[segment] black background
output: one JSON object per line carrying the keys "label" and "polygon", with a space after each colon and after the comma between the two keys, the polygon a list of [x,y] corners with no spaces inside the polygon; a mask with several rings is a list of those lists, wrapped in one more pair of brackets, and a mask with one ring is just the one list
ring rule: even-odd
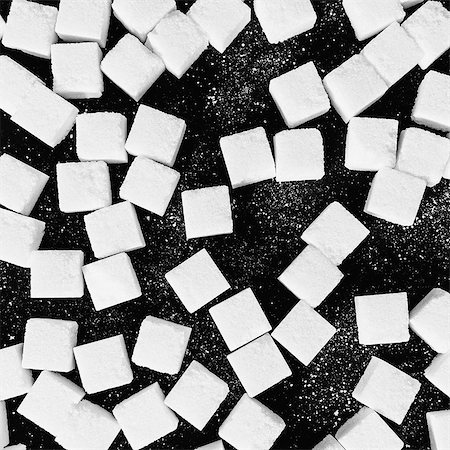
{"label": "black background", "polygon": [[[435,187],[427,189],[414,227],[405,228],[368,216],[362,211],[373,173],[349,171],[343,166],[345,126],[334,110],[303,126],[319,128],[324,137],[326,176],[317,182],[279,183],[269,181],[231,191],[235,232],[227,236],[185,240],[180,193],[186,189],[230,183],[218,144],[219,137],[263,125],[270,137],[286,128],[268,92],[268,80],[313,59],[322,77],[364,46],[356,40],[339,0],[312,0],[319,19],[312,31],[277,45],[269,45],[255,17],[222,56],[210,46],[180,81],[166,71],[140,102],[186,119],[187,133],[174,167],[182,173],[180,183],[164,219],[137,208],[148,247],[130,254],[144,293],[139,299],[96,313],[88,295],[76,300],[38,300],[29,298],[29,271],[0,261],[1,348],[23,341],[24,326],[29,317],[67,318],[79,322],[79,344],[123,333],[131,354],[141,321],[149,314],[194,327],[181,373],[194,357],[229,384],[231,392],[202,433],[182,420],[177,431],[153,444],[152,448],[194,448],[217,439],[217,429],[244,391],[226,359],[227,349],[205,307],[189,315],[166,282],[163,274],[205,246],[233,288],[208,305],[208,307],[249,286],[253,289],[272,325],[276,326],[298,300],[275,279],[305,246],[299,235],[330,201],[338,200],[371,230],[370,237],[340,267],[346,276],[336,290],[316,309],[338,329],[338,333],[307,368],[281,347],[294,375],[257,397],[286,421],[287,427],[274,446],[279,449],[310,449],[328,433],[334,434],[340,425],[362,407],[350,395],[372,354],[377,355],[421,381],[423,386],[402,425],[390,424],[409,448],[422,449],[430,447],[424,413],[449,407],[448,399],[422,376],[435,354],[414,333],[407,344],[364,346],[358,344],[353,302],[354,295],[406,291],[412,309],[433,286],[448,289],[450,237],[449,182],[445,180]],[[83,214],[62,214],[58,208],[55,171],[56,162],[76,161],[74,132],[53,150],[14,125],[3,112],[0,120],[1,151],[13,155],[52,176],[31,216],[47,222],[42,249],[84,249],[87,263],[94,260],[84,228]],[[410,116],[417,89],[425,73],[417,67],[363,115],[399,119],[401,129],[411,125]],[[134,381],[130,385],[85,397],[109,410],[119,402],[157,380],[166,394],[179,376],[167,376],[133,365]],[[23,443],[32,448],[58,448],[51,436],[15,412],[22,397],[7,401],[11,443]],[[105,93],[99,100],[72,101],[82,111],[116,111],[127,115],[130,127],[138,105],[105,77]],[[9,55],[51,85],[50,62],[1,47],[0,51]],[[118,201],[118,191],[128,165],[110,165],[114,201]],[[113,47],[126,31],[112,16],[106,51]],[[448,52],[430,67],[448,74]],[[112,448],[130,448],[121,432]],[[2,1],[0,12],[6,18],[10,1]],[[179,9],[185,12],[193,2],[177,1]],[[74,371],[67,376],[80,385],[78,373]]]}

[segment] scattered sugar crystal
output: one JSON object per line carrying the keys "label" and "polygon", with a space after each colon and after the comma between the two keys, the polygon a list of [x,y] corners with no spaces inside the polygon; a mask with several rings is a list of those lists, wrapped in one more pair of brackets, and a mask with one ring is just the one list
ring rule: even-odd
{"label": "scattered sugar crystal", "polygon": [[431,446],[431,450],[444,450],[450,448],[450,410],[442,410],[440,411],[434,411],[426,413],[426,417]]}
{"label": "scattered sugar crystal", "polygon": [[211,443],[197,448],[196,450],[225,450],[223,444],[222,440],[218,440]]}
{"label": "scattered sugar crystal", "polygon": [[9,431],[7,415],[6,405],[4,401],[0,401],[0,447],[4,447],[8,445],[9,441]]}
{"label": "scattered sugar crystal", "polygon": [[425,378],[430,382],[438,389],[444,393],[448,397],[450,397],[450,379],[449,375],[450,371],[450,352],[443,354],[439,354],[434,358],[429,366],[425,369],[424,374]]}
{"label": "scattered sugar crystal", "polygon": [[315,446],[312,450],[345,450],[333,436],[329,435],[327,435],[324,439]]}

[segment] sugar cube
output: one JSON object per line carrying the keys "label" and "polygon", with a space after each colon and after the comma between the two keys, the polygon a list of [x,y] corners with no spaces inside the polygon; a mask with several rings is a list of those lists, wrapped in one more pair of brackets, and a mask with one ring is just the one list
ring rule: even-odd
{"label": "sugar cube", "polygon": [[26,325],[23,350],[22,367],[35,370],[47,370],[57,372],[69,372],[75,368],[75,361],[73,355],[73,350],[77,342],[78,324],[74,321],[54,319],[38,318],[32,318],[27,321]]}
{"label": "sugar cube", "polygon": [[27,450],[25,445],[23,444],[14,444],[16,445],[11,445],[7,447],[5,447],[5,449],[10,450]]}
{"label": "sugar cube", "polygon": [[136,205],[160,216],[164,216],[171,199],[174,193],[180,177],[180,173],[173,169],[165,166],[146,157],[142,156],[137,156],[129,168],[129,169],[119,192],[120,198],[130,201]]}
{"label": "sugar cube", "polygon": [[286,40],[300,34],[304,33],[314,27],[317,17],[310,0],[254,0],[254,6],[255,14],[259,21],[265,35],[270,43],[275,44]]}
{"label": "sugar cube", "polygon": [[124,400],[113,409],[113,413],[133,450],[138,450],[154,442],[177,429],[178,425],[178,420],[176,416],[164,403],[164,395],[158,383],[155,383]]}
{"label": "sugar cube", "polygon": [[229,362],[247,393],[251,397],[258,395],[293,374],[292,373],[284,358],[273,340],[269,334],[264,335],[240,348],[227,356]]}
{"label": "sugar cube", "polygon": [[221,334],[231,352],[232,351],[262,335],[270,331],[272,328],[252,290],[247,288],[209,309],[210,314]]}
{"label": "sugar cube", "polygon": [[238,35],[250,21],[251,17],[251,9],[241,0],[228,0],[226,3],[221,0],[197,0],[190,8],[187,15],[197,23],[197,24],[207,36],[210,43],[213,47],[222,54]]}
{"label": "sugar cube", "polygon": [[2,42],[5,47],[16,49],[35,56],[49,59],[51,45],[57,42],[58,37],[55,32],[55,28],[58,12],[57,8],[26,0],[13,0],[11,5],[3,35]]}
{"label": "sugar cube", "polygon": [[354,390],[352,396],[358,401],[374,410],[396,423],[401,424],[416,396],[420,389],[420,382],[386,362],[376,357],[372,357],[362,376]]}
{"label": "sugar cube", "polygon": [[82,273],[82,268],[84,261],[84,253],[80,250],[39,250],[31,253],[30,260],[31,273],[30,290],[30,298],[81,298],[84,294],[84,285]]}
{"label": "sugar cube", "polygon": [[122,90],[137,102],[140,100],[147,91],[156,81],[165,70],[164,64],[160,58],[146,47],[135,37],[130,34],[126,34],[105,56],[101,63],[101,70],[108,78]]}
{"label": "sugar cube", "polygon": [[200,431],[204,428],[226,397],[229,391],[228,385],[200,363],[194,360],[191,363],[165,398],[165,404],[170,408]]}
{"label": "sugar cube", "polygon": [[225,450],[223,444],[222,440],[218,440],[197,448],[196,450]]}
{"label": "sugar cube", "polygon": [[91,297],[94,307],[97,311],[126,302],[141,296],[141,289],[129,256],[125,253],[119,253],[119,254],[85,265],[82,269],[85,281]]}
{"label": "sugar cube", "polygon": [[0,16],[0,42],[3,36],[4,31],[6,24],[2,16]]}
{"label": "sugar cube", "polygon": [[258,449],[265,450],[269,450],[283,431],[286,425],[283,419],[257,400],[249,397],[247,394],[244,394],[219,428],[219,436],[238,450]]}
{"label": "sugar cube", "polygon": [[30,268],[30,257],[32,252],[38,249],[44,234],[45,227],[45,223],[36,219],[20,215],[4,209],[0,209],[0,260],[23,267]]}
{"label": "sugar cube", "polygon": [[426,413],[426,417],[431,446],[431,450],[444,450],[450,448],[450,410],[442,410],[440,411],[434,411]]}
{"label": "sugar cube", "polygon": [[322,302],[333,290],[337,286],[344,276],[338,268],[315,247],[308,245],[283,272],[277,279],[298,298],[304,300],[314,308],[320,305]]}
{"label": "sugar cube", "polygon": [[449,375],[450,371],[450,352],[443,354],[439,354],[434,358],[429,366],[425,369],[424,374],[425,378],[430,382],[438,389],[444,393],[448,397],[450,397],[450,379]]}
{"label": "sugar cube", "polygon": [[404,9],[411,7],[420,3],[424,1],[425,0],[400,0],[400,2],[402,5]]}
{"label": "sugar cube", "polygon": [[381,118],[363,117],[353,117],[348,123],[346,139],[345,154],[345,167],[351,170],[366,171],[377,171],[385,167],[395,168],[396,160],[398,132],[399,123],[398,120]]}
{"label": "sugar cube", "polygon": [[229,191],[228,186],[215,186],[199,189],[189,190],[182,192],[182,204],[186,235],[187,239],[228,234],[233,233],[233,223]]}
{"label": "sugar cube", "polygon": [[145,45],[157,54],[162,59],[167,70],[180,79],[201,55],[208,45],[208,39],[206,35],[194,21],[188,16],[177,10],[172,12],[165,16],[147,36]]}
{"label": "sugar cube", "polygon": [[55,29],[56,32],[61,39],[68,42],[92,41],[98,43],[101,47],[105,49],[110,20],[111,6],[111,0],[61,0],[59,4],[59,9]]}
{"label": "sugar cube", "polygon": [[147,316],[142,322],[131,359],[136,365],[146,367],[158,372],[167,373],[173,375],[179,372],[185,354],[192,329],[188,327],[152,316]]}
{"label": "sugar cube", "polygon": [[315,446],[312,450],[345,450],[333,436],[329,435],[327,435],[324,439]]}
{"label": "sugar cube", "polygon": [[426,183],[423,179],[389,168],[384,168],[379,170],[373,178],[364,209],[366,213],[381,219],[404,226],[412,226],[416,217],[426,187]]}
{"label": "sugar cube", "polygon": [[7,415],[6,405],[4,401],[0,401],[0,445],[2,448],[8,445],[9,441],[9,431]]}

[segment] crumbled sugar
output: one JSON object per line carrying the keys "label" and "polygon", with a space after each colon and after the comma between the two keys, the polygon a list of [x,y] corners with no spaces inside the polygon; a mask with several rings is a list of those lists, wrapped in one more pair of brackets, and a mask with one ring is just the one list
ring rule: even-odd
{"label": "crumbled sugar", "polygon": [[102,258],[123,252],[128,252],[145,247],[146,245],[134,206],[128,202],[122,202],[93,212],[84,217],[87,234],[93,251],[96,258]]}
{"label": "crumbled sugar", "polygon": [[269,90],[286,124],[289,128],[293,128],[320,116],[326,113],[331,108],[329,99],[314,63],[310,62],[270,80],[269,86]]}
{"label": "crumbled sugar", "polygon": [[164,395],[158,383],[154,383],[121,402],[113,409],[113,413],[133,450],[138,450],[154,442],[177,429],[179,421],[176,416],[164,403]]}
{"label": "crumbled sugar", "polygon": [[423,179],[389,168],[383,168],[378,171],[373,178],[370,190],[364,208],[364,212],[381,219],[404,226],[412,226],[415,220],[426,187],[426,183]]}
{"label": "crumbled sugar", "polygon": [[99,311],[109,307],[117,305],[139,297],[142,295],[141,289],[129,256],[125,253],[119,253],[119,254],[85,265],[82,269],[85,281],[95,309]]}
{"label": "crumbled sugar", "polygon": [[47,175],[15,158],[5,153],[0,156],[0,178],[2,182],[0,186],[0,204],[18,213],[29,215],[34,207],[44,188],[49,178]]}
{"label": "crumbled sugar", "polygon": [[450,448],[450,410],[442,410],[440,411],[434,411],[426,413],[426,418],[430,440],[431,450],[444,450]]}
{"label": "crumbled sugar", "polygon": [[338,268],[315,247],[308,245],[283,272],[277,279],[298,298],[304,300],[314,308],[320,305],[325,298],[334,290],[344,276]]}
{"label": "crumbled sugar", "polygon": [[91,211],[105,207],[110,206],[112,202],[112,195],[109,170],[107,164],[103,161],[95,161],[91,162],[81,162],[57,163],[56,167],[59,207],[62,212],[67,213],[82,212]]}
{"label": "crumbled sugar", "polygon": [[235,351],[227,356],[229,362],[248,395],[253,397],[265,391],[291,375],[292,373],[280,351],[269,334],[265,334]]}
{"label": "crumbled sugar", "polygon": [[304,33],[314,27],[317,19],[317,16],[310,0],[254,0],[254,6],[255,14],[259,21],[263,31],[270,43],[275,44],[286,40],[300,34]]}
{"label": "crumbled sugar", "polygon": [[228,234],[233,233],[233,223],[229,190],[228,186],[215,186],[199,189],[189,190],[182,192],[182,204],[186,235],[187,239]]}
{"label": "crumbled sugar", "polygon": [[196,450],[225,450],[223,444],[222,440],[218,440],[197,448]]}
{"label": "crumbled sugar", "polygon": [[174,193],[180,177],[180,173],[169,167],[167,167],[144,156],[137,156],[129,168],[127,174],[119,191],[120,198],[127,200],[136,205],[160,216],[164,215]]}
{"label": "crumbled sugar", "polygon": [[412,310],[409,317],[409,324],[412,330],[434,350],[439,353],[446,353],[450,351],[450,330],[449,326],[450,320],[450,293],[440,288],[433,288]]}
{"label": "crumbled sugar", "polygon": [[188,367],[166,397],[165,402],[166,405],[200,431],[204,428],[229,393],[228,385],[201,364],[194,360]]}
{"label": "crumbled sugar", "polygon": [[444,393],[448,397],[450,397],[450,379],[449,375],[450,371],[450,352],[443,354],[439,354],[434,358],[429,366],[425,369],[424,374],[425,378],[430,382],[438,389]]}
{"label": "crumbled sugar", "polygon": [[47,370],[57,372],[69,372],[75,368],[75,362],[73,354],[73,349],[76,345],[77,341],[78,326],[77,322],[66,320],[39,318],[32,318],[27,321],[25,332],[22,362],[22,367],[35,370]]}
{"label": "crumbled sugar", "polygon": [[192,329],[188,327],[172,322],[151,316],[147,316],[142,322],[132,356],[131,361],[139,366],[146,367],[157,372],[166,373],[173,375],[179,372],[185,354]]}
{"label": "crumbled sugar", "polygon": [[362,376],[354,390],[352,396],[358,401],[386,417],[396,423],[401,424],[409,409],[420,389],[420,382],[386,362],[376,357],[372,357]]}
{"label": "crumbled sugar", "polygon": [[210,314],[229,349],[232,351],[238,348],[260,336],[270,331],[272,328],[258,301],[250,288],[247,288],[209,309]]}
{"label": "crumbled sugar", "polygon": [[258,449],[265,450],[269,450],[286,427],[286,425],[283,419],[257,400],[249,397],[247,394],[244,394],[219,428],[219,436],[238,450]]}
{"label": "crumbled sugar", "polygon": [[132,382],[133,376],[123,336],[122,334],[99,340],[75,347],[73,351],[83,387],[88,394],[92,394],[128,384]]}
{"label": "crumbled sugar", "polygon": [[220,138],[220,146],[233,189],[248,185],[271,179],[275,177],[275,166],[269,142],[265,130],[261,127],[256,128],[228,136]]}
{"label": "crumbled sugar", "polygon": [[349,120],[347,129],[345,153],[345,167],[351,170],[366,171],[377,171],[385,167],[395,168],[397,150],[398,130],[399,124],[398,120],[381,118],[363,117],[355,117]]}
{"label": "crumbled sugar", "polygon": [[213,47],[222,54],[238,35],[250,21],[251,17],[251,9],[241,0],[228,0],[226,3],[221,0],[196,0],[189,10],[187,15],[197,23],[197,24],[207,36],[210,43]]}
{"label": "crumbled sugar", "polygon": [[3,35],[2,44],[6,47],[19,50],[38,57],[49,59],[51,45],[57,42],[58,37],[55,32],[55,26],[58,13],[58,9],[54,7],[40,4],[33,1],[23,0],[13,0],[11,5]]}
{"label": "crumbled sugar", "polygon": [[329,435],[327,435],[324,439],[315,446],[312,450],[345,450],[333,436]]}
{"label": "crumbled sugar", "polygon": [[9,442],[9,429],[8,425],[7,414],[6,405],[4,401],[0,401],[0,445],[2,448],[7,446]]}
{"label": "crumbled sugar", "polygon": [[138,102],[165,70],[164,64],[160,58],[146,47],[135,37],[130,34],[126,34],[105,56],[101,63],[101,70],[109,79],[128,95]]}

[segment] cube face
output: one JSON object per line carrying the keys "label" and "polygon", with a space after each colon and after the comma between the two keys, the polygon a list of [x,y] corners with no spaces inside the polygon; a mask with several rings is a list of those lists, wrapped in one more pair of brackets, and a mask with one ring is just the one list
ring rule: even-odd
{"label": "cube face", "polygon": [[431,446],[431,450],[436,450],[448,448],[450,447],[450,434],[449,430],[448,425],[450,421],[450,410],[443,410],[439,411],[435,411],[426,413],[426,417]]}
{"label": "cube face", "polygon": [[222,440],[218,440],[197,448],[197,450],[224,450],[224,448]]}
{"label": "cube face", "polygon": [[327,435],[324,439],[315,446],[312,450],[345,450],[333,436],[329,435]]}
{"label": "cube face", "polygon": [[0,444],[4,447],[8,445],[9,443],[9,432],[7,414],[6,405],[4,401],[0,401]]}
{"label": "cube face", "polygon": [[424,374],[425,378],[430,382],[438,389],[444,393],[448,397],[450,397],[450,380],[448,375],[450,371],[450,353],[437,355],[432,361],[430,365],[425,369]]}

